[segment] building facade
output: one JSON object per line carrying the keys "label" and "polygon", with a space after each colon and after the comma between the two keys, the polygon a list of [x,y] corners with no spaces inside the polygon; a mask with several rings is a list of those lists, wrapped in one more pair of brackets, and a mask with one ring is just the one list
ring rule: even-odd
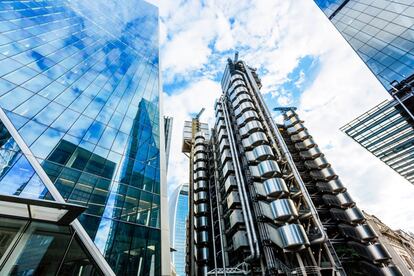
{"label": "building facade", "polygon": [[245,275],[249,273],[271,275],[402,275],[393,264],[390,255],[378,240],[376,233],[366,222],[364,215],[358,208],[296,113],[290,109],[284,111],[284,124],[276,124],[260,93],[261,82],[255,70],[238,60],[233,60],[229,60],[222,79],[223,94],[217,101],[215,107],[216,121],[209,140],[201,129],[195,129],[191,144],[190,175],[193,194],[194,213],[190,213],[189,223],[194,222],[194,231],[189,231],[190,240],[194,239],[194,248],[188,248],[189,257],[195,252],[194,262],[187,258],[188,271],[194,270],[193,275]]}
{"label": "building facade", "polygon": [[[168,210],[162,203],[166,197],[165,178],[165,147],[163,118],[160,114],[160,102],[158,50],[158,8],[144,1],[136,0],[119,2],[108,0],[92,1],[61,0],[51,1],[0,1],[0,101],[1,139],[0,195],[17,197],[23,199],[81,206],[83,211],[66,226],[62,233],[76,233],[70,239],[75,239],[91,258],[95,270],[78,268],[77,275],[92,275],[96,273],[107,275],[169,275],[169,248],[168,235],[162,239],[168,231],[168,224],[162,210]],[[47,242],[35,241],[39,244],[37,262],[24,249],[24,238],[18,245],[12,243],[2,252],[0,268],[19,267],[19,275],[44,274],[39,263],[49,258],[50,275],[64,275],[67,271],[62,269],[58,246],[51,252]],[[60,236],[61,231],[51,226],[50,231]],[[21,264],[17,264],[13,254],[20,254]],[[168,265],[162,271],[161,254]],[[22,251],[7,254],[13,247]],[[63,242],[60,248],[65,253],[65,247]],[[55,253],[56,259],[50,259]]]}
{"label": "building facade", "polygon": [[388,91],[392,91],[393,87],[396,83],[402,83],[414,74],[414,2],[410,0],[398,0],[394,1],[386,0],[315,0],[315,2],[351,46]]}
{"label": "building facade", "polygon": [[380,242],[385,246],[392,257],[393,261],[403,274],[404,275],[414,275],[414,238],[412,234],[409,234],[401,230],[393,230],[385,224],[378,218],[376,216],[370,215],[365,212],[363,212],[367,219],[367,223],[374,229],[378,235]]}
{"label": "building facade", "polygon": [[181,276],[185,276],[186,274],[185,270],[186,256],[186,225],[188,217],[189,209],[189,200],[188,196],[189,192],[189,188],[188,184],[183,184],[178,186],[172,194],[170,205],[171,215],[170,217],[171,221],[170,223],[171,235],[170,234],[171,245],[173,249],[171,261],[175,268],[176,275]]}
{"label": "building facade", "polygon": [[352,121],[341,128],[341,130],[397,172],[411,183],[414,184],[414,166],[413,162],[414,152],[414,130],[399,110],[394,107],[398,104],[394,101],[385,101]]}
{"label": "building facade", "polygon": [[[386,104],[382,103],[345,126],[343,130],[356,141],[363,140],[360,144],[391,167],[412,183],[412,177],[411,172],[405,172],[408,163],[413,163],[414,157],[406,153],[414,150],[414,140],[404,139],[405,143],[402,146],[397,134],[392,141],[388,130],[398,128],[408,132],[414,132],[414,99],[413,95],[414,87],[414,1],[399,0],[395,1],[385,0],[315,0],[316,3],[381,83],[393,98]],[[394,145],[387,148],[388,154],[396,156],[402,156],[402,164],[380,154],[375,146],[366,146],[368,140],[375,140],[382,136],[387,136],[390,143]],[[398,112],[402,121],[398,123],[389,123],[385,126],[373,120],[364,126],[358,122],[365,119],[386,118],[391,113]],[[372,131],[376,133],[374,139],[358,138],[358,134],[352,134],[355,129],[354,125],[359,127],[358,131],[373,136]],[[371,114],[375,110],[375,115]]]}

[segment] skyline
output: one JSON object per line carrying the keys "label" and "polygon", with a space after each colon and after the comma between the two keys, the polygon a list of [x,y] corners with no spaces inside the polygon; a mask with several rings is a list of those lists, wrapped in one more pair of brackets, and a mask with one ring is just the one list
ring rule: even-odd
{"label": "skyline", "polygon": [[[340,131],[340,127],[369,108],[389,98],[386,91],[312,1],[301,0],[293,3],[262,1],[253,5],[247,1],[235,2],[201,4],[196,1],[184,1],[177,4],[152,1],[159,6],[161,19],[160,25],[161,59],[163,78],[165,115],[174,116],[174,122],[168,182],[170,192],[178,183],[187,182],[186,158],[180,153],[180,146],[183,122],[204,107],[206,111],[201,118],[212,126],[214,100],[220,95],[219,80],[221,76],[220,69],[237,49],[240,53],[240,57],[257,67],[264,86],[262,90],[270,108],[289,105],[297,106],[305,122],[322,149],[335,166],[337,172],[362,209],[375,215],[391,227],[414,231],[414,215],[410,213],[410,199],[414,194],[414,187]],[[255,19],[255,28],[245,25]],[[352,165],[347,160],[357,160]],[[206,32],[196,32],[201,29]]]}

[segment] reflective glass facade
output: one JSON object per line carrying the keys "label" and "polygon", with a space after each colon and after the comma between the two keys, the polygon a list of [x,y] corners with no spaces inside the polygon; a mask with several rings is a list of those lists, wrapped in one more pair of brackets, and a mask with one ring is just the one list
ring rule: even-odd
{"label": "reflective glass facade", "polygon": [[385,101],[341,128],[344,132],[366,149],[379,158],[411,183],[414,184],[414,129],[407,123],[406,119],[396,107],[396,101]]}
{"label": "reflective glass facade", "polygon": [[393,87],[389,84],[394,81],[400,82],[414,74],[414,0],[315,0],[316,3],[328,17],[338,30],[363,60],[388,91]]}
{"label": "reflective glass facade", "polygon": [[[160,138],[158,40],[158,8],[141,0],[114,1],[110,0],[84,1],[78,0],[0,1],[0,106],[3,120],[11,122],[10,126],[30,150],[23,155],[3,123],[0,128],[0,183],[0,194],[15,195],[33,198],[56,200],[46,185],[54,185],[66,202],[88,207],[78,220],[117,275],[160,275]],[[48,178],[43,180],[33,169],[33,162],[39,165]],[[36,159],[28,162],[25,154],[29,154]]]}
{"label": "reflective glass facade", "polygon": [[0,265],[2,275],[103,275],[96,267],[91,257],[85,249],[77,236],[70,226],[62,226],[49,223],[31,221],[21,219],[0,217],[0,235],[2,238],[2,242],[0,246]]}
{"label": "reflective glass facade", "polygon": [[173,208],[174,220],[172,224],[172,239],[173,243],[172,246],[176,251],[172,253],[172,263],[174,264],[177,276],[185,276],[186,256],[186,221],[188,217],[189,211],[189,200],[188,198],[189,188],[187,184],[178,186],[179,193],[177,198],[173,200],[174,204]]}

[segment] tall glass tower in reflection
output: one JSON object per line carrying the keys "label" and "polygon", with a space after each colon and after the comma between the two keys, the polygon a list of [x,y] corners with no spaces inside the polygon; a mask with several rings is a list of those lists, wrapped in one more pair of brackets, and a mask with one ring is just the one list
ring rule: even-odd
{"label": "tall glass tower in reflection", "polygon": [[315,0],[316,3],[373,73],[393,98],[393,100],[379,104],[346,125],[342,129],[345,133],[388,165],[406,179],[414,184],[414,128],[414,99],[413,95],[414,87],[414,0],[398,0],[394,1],[386,0]]}
{"label": "tall glass tower in reflection", "polygon": [[[114,1],[110,0],[84,1],[78,0],[0,1],[0,197],[0,206],[9,206],[1,200],[36,205],[50,204],[53,208],[74,208],[83,212],[72,212],[71,221],[64,220],[65,230],[48,225],[51,233],[71,232],[95,269],[77,269],[79,275],[105,274],[130,275],[151,275],[170,274],[161,266],[169,267],[169,257],[168,227],[161,210],[166,196],[164,184],[165,170],[164,120],[160,113],[158,26],[158,8],[142,0]],[[33,232],[18,228],[11,230],[5,225],[0,225],[0,234],[8,233],[9,237],[21,237],[19,241],[10,240],[10,244],[0,250],[0,270],[9,267],[23,273],[43,274],[45,257],[56,256],[56,269],[49,273],[64,275],[70,244],[62,241],[58,250],[49,253],[50,247],[38,245],[37,262],[23,250],[22,240],[32,238]],[[18,212],[4,212],[0,210],[0,214],[19,219]],[[33,226],[34,212],[24,218]],[[51,223],[46,218],[43,223]]]}

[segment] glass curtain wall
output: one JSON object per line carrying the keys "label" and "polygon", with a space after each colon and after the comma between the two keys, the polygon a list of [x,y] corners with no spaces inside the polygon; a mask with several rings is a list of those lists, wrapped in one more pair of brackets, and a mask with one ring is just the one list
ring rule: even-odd
{"label": "glass curtain wall", "polygon": [[[160,162],[158,36],[158,9],[145,1],[137,0],[116,1],[108,0],[83,1],[79,0],[65,0],[11,1],[5,0],[0,2],[0,106],[3,120],[8,120],[27,146],[48,177],[47,182],[54,185],[67,202],[86,206],[87,210],[78,219],[117,275],[160,275]],[[0,193],[4,194],[54,200],[42,180],[36,173],[2,123],[0,145]]]}

